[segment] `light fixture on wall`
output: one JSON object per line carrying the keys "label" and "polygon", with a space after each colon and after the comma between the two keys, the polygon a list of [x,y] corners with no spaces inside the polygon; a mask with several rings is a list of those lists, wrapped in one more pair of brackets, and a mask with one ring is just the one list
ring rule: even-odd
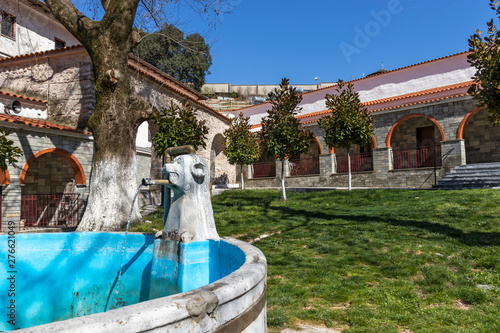
{"label": "light fixture on wall", "polygon": [[5,108],[5,112],[8,114],[13,115],[18,115],[21,113],[22,109],[21,102],[20,104],[19,100],[14,100],[12,103]]}

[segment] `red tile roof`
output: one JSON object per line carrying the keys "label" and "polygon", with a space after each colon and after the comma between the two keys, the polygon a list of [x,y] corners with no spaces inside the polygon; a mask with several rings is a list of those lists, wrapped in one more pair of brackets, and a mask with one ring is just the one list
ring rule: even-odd
{"label": "red tile roof", "polygon": [[39,99],[29,97],[12,93],[11,93],[0,91],[0,95],[2,95],[12,97],[18,99],[22,99],[26,100],[40,103],[47,104],[47,101]]}
{"label": "red tile roof", "polygon": [[64,131],[87,135],[91,135],[91,133],[87,131],[82,130],[73,128],[68,126],[55,124],[44,120],[33,119],[10,115],[0,114],[0,122],[5,122],[39,128]]}
{"label": "red tile roof", "polygon": [[[135,70],[157,82],[183,97],[188,99],[195,105],[203,109],[227,123],[230,123],[230,119],[199,101],[207,98],[200,93],[168,75],[164,73],[155,67],[140,59],[132,55],[129,55],[128,65],[130,69]],[[81,45],[76,45],[53,50],[42,51],[29,54],[25,54],[12,57],[0,58],[0,64],[8,62],[53,55],[63,54],[73,50],[79,52],[86,52],[84,47]]]}
{"label": "red tile roof", "polygon": [[[393,109],[415,105],[435,102],[452,98],[456,98],[466,96],[468,95],[467,91],[474,81],[472,81],[435,88],[408,94],[377,100],[367,102],[363,103],[368,109],[370,113]],[[317,122],[321,116],[326,115],[331,113],[331,110],[323,110],[321,111],[296,116],[296,118],[300,119],[302,124],[309,124]],[[251,127],[251,129],[261,127],[261,124],[256,124]],[[431,98],[421,98],[426,96]]]}

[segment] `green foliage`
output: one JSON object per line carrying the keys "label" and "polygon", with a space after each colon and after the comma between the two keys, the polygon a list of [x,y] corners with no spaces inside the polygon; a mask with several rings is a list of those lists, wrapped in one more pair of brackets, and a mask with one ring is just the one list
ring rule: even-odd
{"label": "green foliage", "polygon": [[300,109],[298,106],[303,97],[298,93],[296,88],[289,86],[289,79],[283,78],[280,86],[268,95],[273,108],[267,111],[267,117],[262,119],[262,129],[260,133],[260,137],[263,143],[266,153],[275,156],[278,160],[292,159],[297,158],[302,153],[308,150],[313,138],[312,133],[302,128],[299,120],[295,116]]}
{"label": "green foliage", "polygon": [[22,150],[18,147],[14,146],[14,141],[7,139],[7,135],[11,134],[13,130],[6,130],[0,127],[0,169],[3,171],[7,170],[8,165],[17,162],[18,157],[22,156]]}
{"label": "green foliage", "polygon": [[165,24],[160,30],[152,34],[148,34],[144,32],[140,32],[142,38],[137,47],[133,50],[133,54],[151,64],[176,79],[189,85],[199,92],[205,81],[205,75],[209,73],[209,68],[213,62],[210,53],[210,48],[201,35],[196,33],[185,36],[183,32],[171,24]]}
{"label": "green foliage", "polygon": [[178,107],[175,103],[171,102],[170,107],[161,111],[155,115],[155,121],[159,128],[153,140],[154,147],[158,156],[162,156],[167,148],[185,145],[193,145],[196,149],[199,145],[206,149],[206,136],[209,132],[208,128],[205,124],[205,120],[197,120],[195,112],[189,103],[184,104],[183,108]]}
{"label": "green foliage", "polygon": [[259,159],[260,153],[258,138],[255,133],[250,132],[251,125],[249,123],[249,117],[244,117],[243,113],[240,113],[238,117],[231,119],[231,127],[224,131],[225,141],[225,147],[224,152],[231,164],[250,164],[255,162]]}
{"label": "green foliage", "polygon": [[332,111],[331,115],[322,117],[318,122],[319,126],[325,131],[325,142],[329,148],[346,148],[349,152],[351,145],[356,145],[363,146],[370,142],[373,131],[373,120],[359,98],[359,94],[355,92],[352,83],[349,83],[346,88],[343,81],[339,79],[337,89],[338,95],[326,94],[326,105]]}
{"label": "green foliage", "polygon": [[[500,125],[500,32],[494,24],[493,19],[487,23],[488,29],[487,36],[481,37],[482,32],[478,30],[472,35],[468,41],[470,54],[468,56],[469,63],[477,69],[474,79],[474,84],[470,87],[468,92],[473,96],[479,107],[487,106],[490,114],[489,121],[495,125]],[[498,18],[500,18],[500,7],[497,0],[490,0],[490,8],[495,11]]]}

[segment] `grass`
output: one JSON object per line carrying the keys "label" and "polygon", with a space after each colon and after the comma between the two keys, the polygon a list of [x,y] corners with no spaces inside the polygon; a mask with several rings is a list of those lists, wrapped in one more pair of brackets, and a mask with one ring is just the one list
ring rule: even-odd
{"label": "grass", "polygon": [[[268,325],[271,332],[278,332],[284,328],[296,328],[299,322],[336,328],[345,332],[500,332],[500,190],[470,190],[454,191],[360,190],[301,193],[289,193],[287,202],[282,200],[278,191],[227,191],[213,198],[214,213],[219,234],[249,241],[263,234],[272,235],[253,243],[266,254],[268,262]],[[161,229],[161,214],[158,219],[147,227]],[[492,289],[481,289],[478,285],[487,286]]]}

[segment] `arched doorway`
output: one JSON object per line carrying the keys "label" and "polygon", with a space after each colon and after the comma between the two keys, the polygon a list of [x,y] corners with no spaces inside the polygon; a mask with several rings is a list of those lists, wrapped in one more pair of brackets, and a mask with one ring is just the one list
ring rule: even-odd
{"label": "arched doorway", "polygon": [[[373,141],[362,147],[357,145],[353,145],[350,149],[351,172],[360,172],[373,171],[373,149],[377,148],[376,142],[374,136],[372,136],[372,140]],[[338,148],[334,150],[336,161],[336,173],[347,173],[349,169],[348,168],[348,161],[347,150],[344,148]]]}
{"label": "arched doorway", "polygon": [[441,165],[441,147],[440,143],[445,140],[444,132],[441,126],[435,119],[423,114],[413,114],[402,118],[391,128],[387,138],[386,145],[393,148],[393,165],[394,169],[401,169],[431,167]]}
{"label": "arched doorway", "polygon": [[210,179],[213,185],[219,185],[217,186],[226,185],[229,183],[229,176],[226,171],[229,164],[229,162],[223,152],[225,145],[225,137],[221,134],[216,134],[212,142],[211,148],[210,165]]}
{"label": "arched doorway", "polygon": [[252,171],[251,172],[252,178],[257,178],[276,177],[276,160],[274,156],[268,156],[265,152],[264,146],[260,142],[260,148],[261,154],[258,161],[251,166]]}
{"label": "arched doorway", "polygon": [[79,212],[81,204],[78,199],[79,195],[77,188],[77,184],[85,184],[85,177],[81,165],[76,158],[69,153],[61,149],[47,149],[36,154],[28,160],[20,176],[20,183],[24,185],[21,191],[22,198],[21,211],[21,217],[26,227],[44,227],[67,226],[76,226],[79,221]]}
{"label": "arched doorway", "polygon": [[493,126],[488,120],[488,111],[486,107],[482,109],[476,109],[472,111],[465,117],[459,133],[459,139],[464,139],[465,143],[466,157],[466,164],[497,162],[500,162],[500,129]]}
{"label": "arched doorway", "polygon": [[320,171],[319,164],[319,157],[322,153],[322,148],[319,142],[316,137],[313,138],[316,139],[312,142],[307,152],[301,154],[299,159],[291,160],[289,164],[290,166],[290,176],[311,175],[319,175]]}

